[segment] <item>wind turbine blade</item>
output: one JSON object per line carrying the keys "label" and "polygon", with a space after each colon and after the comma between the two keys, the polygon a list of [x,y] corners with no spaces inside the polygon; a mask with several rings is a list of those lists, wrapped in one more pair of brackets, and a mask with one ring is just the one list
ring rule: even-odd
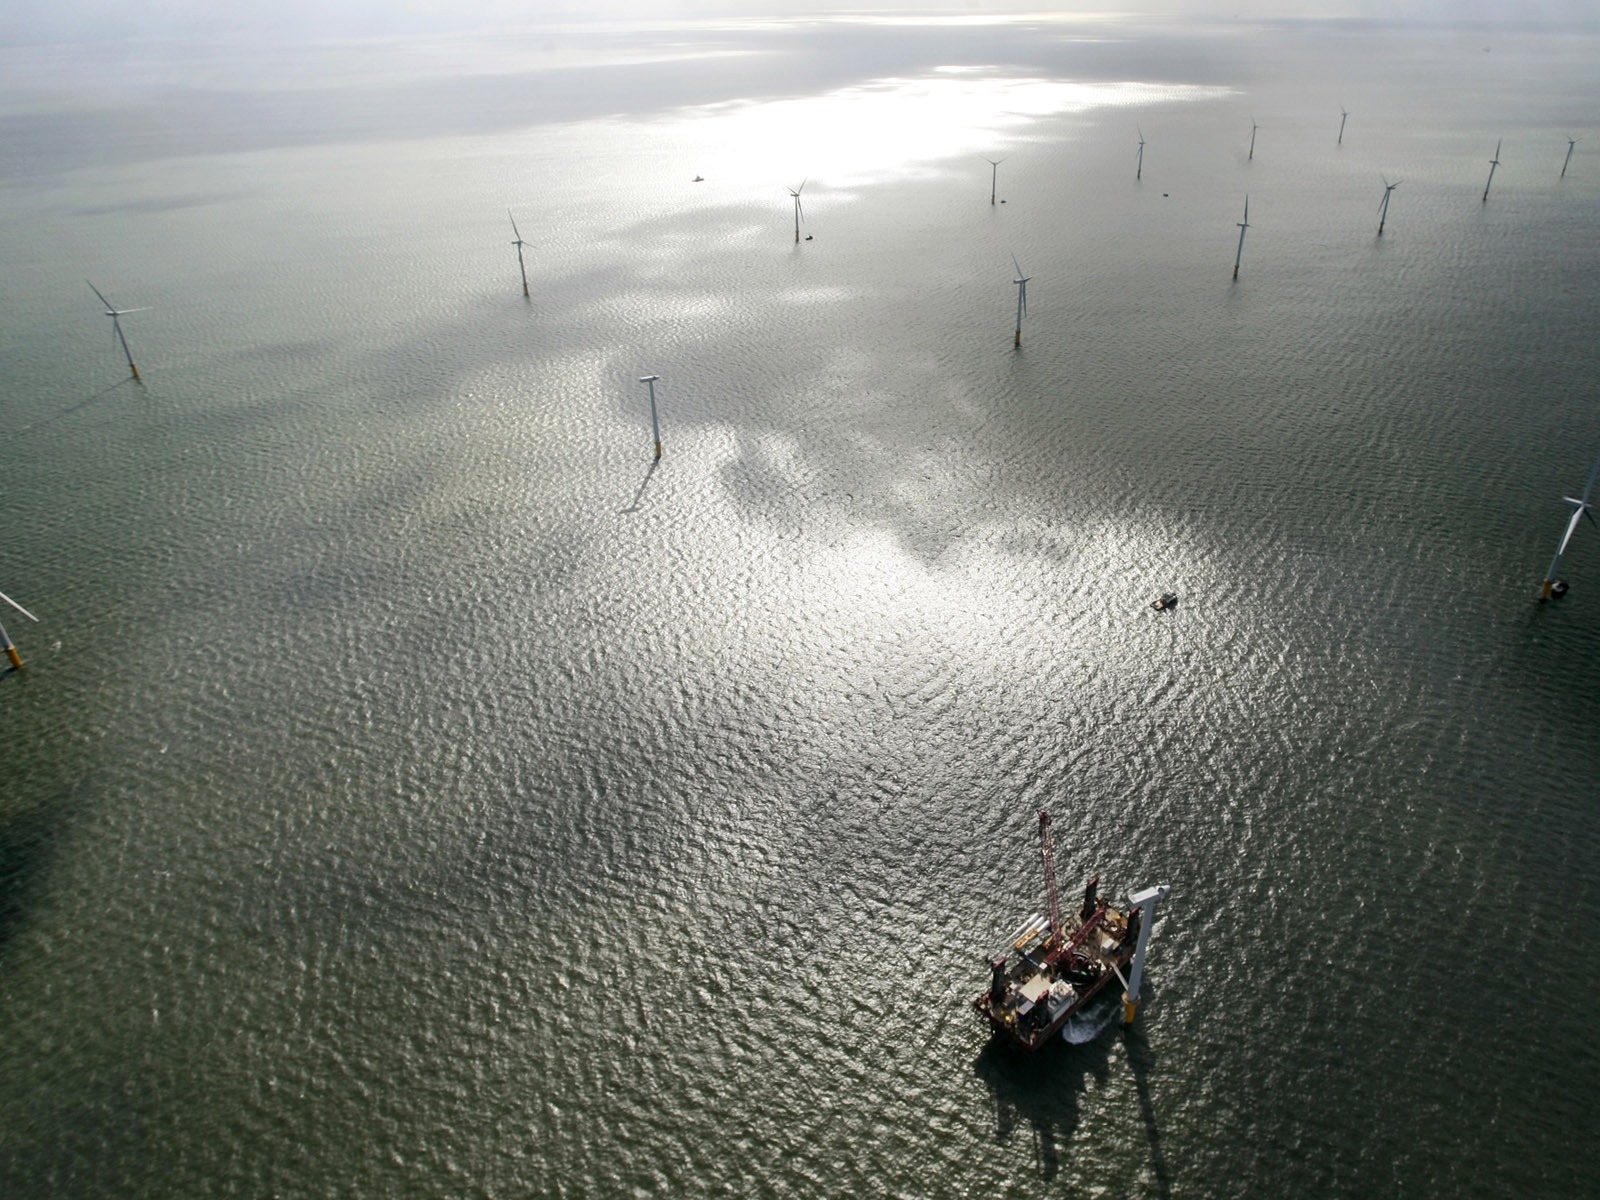
{"label": "wind turbine blade", "polygon": [[1563,556],[1572,537],[1585,511],[1581,508],[1573,513],[1557,552],[1557,559]]}
{"label": "wind turbine blade", "polygon": [[4,600],[5,602],[31,620],[38,622],[39,619],[26,609],[8,596],[0,592],[0,600]]}
{"label": "wind turbine blade", "polygon": [[517,227],[514,216],[508,208],[508,215],[513,226],[514,233],[518,242],[521,243],[520,231]]}
{"label": "wind turbine blade", "polygon": [[1017,276],[1020,280],[1023,276],[1023,272],[1013,252],[1012,257]]}
{"label": "wind turbine blade", "polygon": [[1600,475],[1600,458],[1597,458],[1593,466],[1580,502],[1585,506],[1588,505],[1597,479]]}
{"label": "wind turbine blade", "polygon": [[86,280],[86,282],[105,306],[107,310],[114,310],[114,306],[111,303],[91,282]]}

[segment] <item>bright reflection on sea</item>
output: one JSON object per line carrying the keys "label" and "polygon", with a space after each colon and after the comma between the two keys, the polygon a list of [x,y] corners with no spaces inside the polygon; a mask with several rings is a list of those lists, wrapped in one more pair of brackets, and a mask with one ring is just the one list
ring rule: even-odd
{"label": "bright reflection on sea", "polygon": [[1107,107],[1208,99],[1227,93],[1225,89],[1136,82],[1104,83],[980,73],[984,68],[951,66],[920,77],[879,79],[815,96],[771,101],[738,101],[678,111],[682,123],[676,131],[719,176],[769,193],[772,179],[787,180],[791,186],[808,177],[829,188],[859,188],[913,174],[947,160],[975,154],[1002,154],[1026,138],[1030,124],[1040,118]]}

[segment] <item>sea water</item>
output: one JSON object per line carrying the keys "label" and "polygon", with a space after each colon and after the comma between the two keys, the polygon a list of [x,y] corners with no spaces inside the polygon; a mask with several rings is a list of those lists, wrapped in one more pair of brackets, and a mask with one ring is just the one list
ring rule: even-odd
{"label": "sea water", "polygon": [[[271,47],[135,45],[4,51],[0,362],[1,589],[40,617],[2,616],[28,667],[0,678],[0,1195],[25,1196],[1144,1195],[1582,1195],[1597,1173],[1590,993],[1599,981],[1600,539],[1577,530],[1559,604],[1534,597],[1600,443],[1600,161],[1585,135],[1595,107],[1594,37],[1440,25],[823,20],[547,26],[514,34]],[[1097,873],[1109,895],[1167,883],[1138,1020],[1019,1061],[969,1009],[1002,936],[1045,905],[1035,815],[1052,812],[1064,888]],[[118,304],[143,381],[133,382],[85,278]],[[665,456],[654,462],[644,375],[655,374]],[[531,298],[522,297],[508,208],[525,237]],[[1030,278],[1019,349],[1013,259]]]}

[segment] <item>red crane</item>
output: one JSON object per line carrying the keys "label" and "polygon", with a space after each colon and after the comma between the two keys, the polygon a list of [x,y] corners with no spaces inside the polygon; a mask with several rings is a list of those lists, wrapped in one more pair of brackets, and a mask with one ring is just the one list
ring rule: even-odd
{"label": "red crane", "polygon": [[1054,862],[1053,841],[1050,830],[1050,818],[1046,810],[1040,809],[1038,815],[1048,903],[1049,927],[1051,931],[1051,949],[1057,949],[1061,946],[1062,930]]}

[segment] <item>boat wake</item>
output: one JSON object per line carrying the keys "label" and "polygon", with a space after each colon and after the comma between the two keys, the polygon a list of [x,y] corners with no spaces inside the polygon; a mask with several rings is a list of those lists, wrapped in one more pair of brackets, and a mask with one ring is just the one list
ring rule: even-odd
{"label": "boat wake", "polygon": [[1079,1045],[1093,1040],[1110,1025],[1120,1010],[1120,1004],[1095,1004],[1072,1015],[1062,1027],[1061,1036],[1068,1044]]}

